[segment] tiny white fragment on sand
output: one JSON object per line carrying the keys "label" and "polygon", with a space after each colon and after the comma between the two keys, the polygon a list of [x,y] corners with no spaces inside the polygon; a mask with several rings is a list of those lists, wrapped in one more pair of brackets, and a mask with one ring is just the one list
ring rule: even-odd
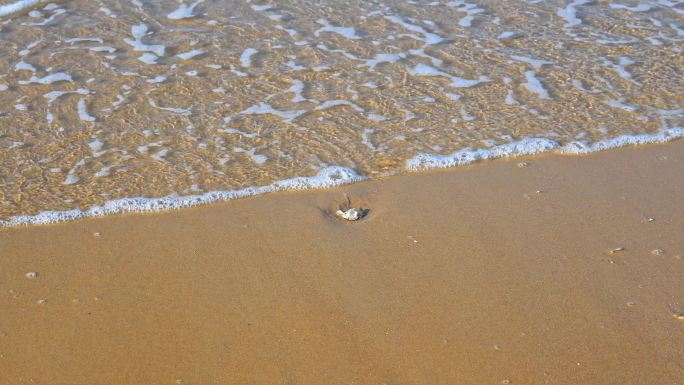
{"label": "tiny white fragment on sand", "polygon": [[101,233],[99,232],[95,232],[94,231],[93,236],[98,237],[102,236],[101,235]]}
{"label": "tiny white fragment on sand", "polygon": [[38,273],[33,271],[25,274],[26,277],[30,279],[34,279],[38,277]]}
{"label": "tiny white fragment on sand", "polygon": [[336,210],[336,215],[346,220],[351,221],[356,221],[362,218],[363,216],[363,211],[355,208],[351,208],[345,211],[341,210]]}
{"label": "tiny white fragment on sand", "polygon": [[673,313],[673,317],[676,319],[680,321],[684,321],[684,312],[678,312],[680,313],[675,312],[677,313]]}
{"label": "tiny white fragment on sand", "polygon": [[42,305],[47,303],[49,301],[46,299],[41,299],[37,301],[37,303]]}
{"label": "tiny white fragment on sand", "polygon": [[662,249],[655,249],[651,251],[651,254],[654,255],[662,255],[665,251]]}
{"label": "tiny white fragment on sand", "polygon": [[613,254],[626,250],[625,249],[624,247],[616,247],[618,248],[614,248],[610,250],[610,253]]}
{"label": "tiny white fragment on sand", "polygon": [[529,166],[528,162],[526,162],[522,161],[524,162],[520,162],[516,165],[521,168],[525,168],[525,167]]}

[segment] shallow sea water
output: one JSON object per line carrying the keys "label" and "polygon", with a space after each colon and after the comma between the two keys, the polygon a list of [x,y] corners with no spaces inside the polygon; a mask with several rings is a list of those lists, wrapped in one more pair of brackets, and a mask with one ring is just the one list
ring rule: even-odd
{"label": "shallow sea water", "polygon": [[[452,165],[489,157],[563,149],[569,152],[593,151],[634,141],[667,140],[684,133],[684,2],[670,1],[339,1],[99,1],[67,0],[41,3],[12,12],[0,6],[0,222],[5,225],[73,219],[90,208],[108,203],[110,208],[93,210],[90,214],[170,208],[288,188],[322,187],[367,177],[373,178],[413,169]],[[116,201],[132,197],[165,197],[163,201],[138,200]],[[53,210],[73,213],[16,218]],[[295,177],[310,177],[284,183],[277,182]]]}

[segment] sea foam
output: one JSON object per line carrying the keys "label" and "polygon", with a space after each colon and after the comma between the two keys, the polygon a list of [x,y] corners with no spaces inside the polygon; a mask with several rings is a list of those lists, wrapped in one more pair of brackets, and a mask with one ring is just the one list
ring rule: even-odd
{"label": "sea foam", "polygon": [[0,17],[12,14],[34,6],[47,1],[48,0],[20,0],[15,2],[3,5],[0,5]]}
{"label": "sea foam", "polygon": [[[350,168],[335,166],[322,168],[314,177],[297,177],[283,180],[264,186],[250,187],[238,190],[225,190],[208,192],[200,195],[170,196],[155,198],[138,197],[113,200],[84,210],[77,209],[65,211],[45,211],[35,215],[27,215],[15,216],[0,222],[0,227],[13,227],[27,225],[51,224],[91,217],[98,217],[123,213],[140,213],[166,211],[281,191],[329,188],[368,179]],[[420,153],[406,161],[405,167],[406,171],[413,171],[460,166],[491,159],[525,156],[543,153],[574,154],[586,154],[633,145],[663,143],[684,137],[684,127],[667,128],[653,134],[623,135],[592,143],[579,141],[575,141],[564,144],[545,138],[524,138],[518,141],[482,149],[465,148],[447,155]]]}
{"label": "sea foam", "polygon": [[47,211],[34,215],[15,216],[5,221],[0,221],[0,226],[7,227],[36,224],[50,224],[90,217],[99,217],[113,214],[126,213],[138,213],[164,211],[208,204],[213,202],[224,201],[278,191],[293,190],[301,190],[332,187],[367,179],[353,170],[345,167],[332,166],[321,169],[315,176],[307,177],[299,177],[278,181],[265,186],[253,187],[237,190],[214,191],[199,195],[177,196],[169,196],[157,198],[147,198],[143,197],[127,198],[109,201],[101,205],[91,207],[85,210]]}
{"label": "sea foam", "polygon": [[676,127],[662,130],[654,134],[624,135],[591,143],[579,141],[574,141],[564,144],[545,138],[524,138],[519,141],[480,149],[465,148],[447,155],[420,153],[406,161],[406,169],[412,171],[439,168],[444,168],[471,164],[479,161],[498,158],[524,156],[550,152],[564,154],[585,154],[633,145],[663,143],[684,137],[684,127]]}

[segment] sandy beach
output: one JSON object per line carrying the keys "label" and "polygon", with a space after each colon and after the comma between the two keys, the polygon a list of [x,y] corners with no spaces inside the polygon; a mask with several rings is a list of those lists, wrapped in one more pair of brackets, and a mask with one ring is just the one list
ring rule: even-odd
{"label": "sandy beach", "polygon": [[[684,141],[616,150],[585,156],[544,156],[487,162],[443,171],[399,176],[326,190],[271,194],[167,213],[111,216],[55,225],[0,229],[0,384],[601,384],[684,384],[684,236]],[[348,199],[354,204],[371,210],[367,218],[348,224],[329,214]]]}

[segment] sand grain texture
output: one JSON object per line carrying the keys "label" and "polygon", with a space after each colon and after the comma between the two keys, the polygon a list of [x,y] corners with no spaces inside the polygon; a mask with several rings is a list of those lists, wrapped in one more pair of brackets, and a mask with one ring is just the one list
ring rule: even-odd
{"label": "sand grain texture", "polygon": [[[672,315],[684,310],[684,189],[684,141],[670,144],[612,151],[583,157],[542,156],[526,159],[527,167],[518,167],[519,160],[502,160],[445,171],[396,177],[324,191],[281,193],[162,214],[119,216],[48,226],[1,230],[0,238],[0,384],[475,384],[684,384],[684,323]],[[356,223],[343,223],[329,213],[347,197],[371,208],[369,216]]]}

